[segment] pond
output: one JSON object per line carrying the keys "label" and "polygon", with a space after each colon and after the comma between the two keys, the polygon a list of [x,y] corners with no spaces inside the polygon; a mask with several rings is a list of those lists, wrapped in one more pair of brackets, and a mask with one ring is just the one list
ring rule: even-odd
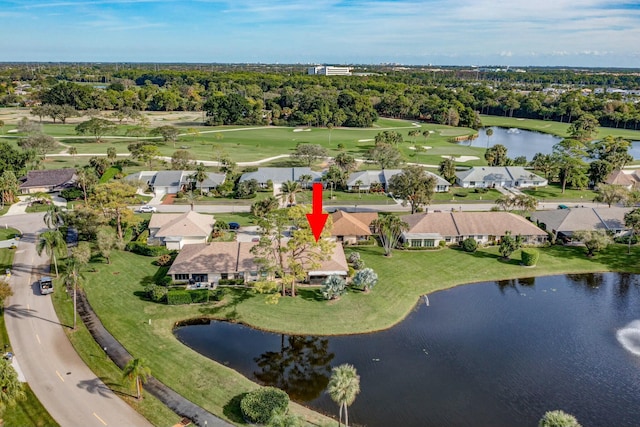
{"label": "pond", "polygon": [[[546,154],[551,153],[555,144],[563,139],[554,135],[514,128],[491,127],[495,133],[489,138],[486,134],[486,128],[480,129],[478,138],[470,142],[468,140],[459,144],[465,144],[475,147],[487,148],[498,144],[502,144],[507,148],[509,157],[514,158],[520,156],[525,156],[530,162],[534,155],[539,152]],[[629,154],[636,159],[640,159],[640,141],[632,141],[632,145],[629,149]]]}
{"label": "pond", "polygon": [[361,377],[361,392],[348,412],[353,425],[380,426],[534,426],[546,410],[560,409],[574,414],[584,426],[638,426],[640,418],[640,275],[606,274],[556,276],[474,284],[435,293],[420,301],[413,312],[402,322],[389,330],[371,334],[332,337],[292,336],[262,332],[242,325],[220,322],[179,327],[174,331],[178,339],[195,350],[236,370],[256,381],[285,389],[296,401],[336,417],[338,407],[324,391],[332,368],[343,363],[353,363]]}

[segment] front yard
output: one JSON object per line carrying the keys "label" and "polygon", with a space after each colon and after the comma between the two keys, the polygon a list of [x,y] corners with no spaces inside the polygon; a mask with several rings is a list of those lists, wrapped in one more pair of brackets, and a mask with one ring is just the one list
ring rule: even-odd
{"label": "front yard", "polygon": [[[156,377],[181,394],[212,412],[242,424],[234,406],[228,404],[234,397],[257,386],[234,371],[204,357],[184,346],[173,336],[172,329],[178,321],[201,317],[208,317],[244,323],[264,329],[286,333],[309,334],[347,334],[369,332],[389,328],[404,318],[412,309],[421,295],[465,283],[542,275],[604,271],[640,272],[640,247],[633,248],[631,257],[626,254],[627,246],[615,245],[590,260],[585,257],[584,248],[556,246],[542,249],[538,266],[531,269],[521,268],[519,250],[508,263],[501,261],[495,247],[480,250],[472,254],[449,248],[437,251],[420,252],[410,251],[396,251],[387,259],[378,247],[357,248],[367,266],[371,266],[379,274],[380,282],[369,295],[352,289],[338,301],[327,302],[321,299],[317,288],[300,288],[298,298],[282,298],[278,305],[266,305],[264,295],[257,295],[246,289],[230,289],[222,302],[197,305],[171,306],[149,302],[142,297],[144,285],[151,282],[158,268],[153,265],[154,258],[114,251],[111,265],[96,262],[90,266],[97,272],[87,272],[86,290],[92,305],[105,325],[133,356],[146,359]],[[57,297],[58,310],[68,311],[71,300]],[[296,412],[312,415],[310,411],[296,406]]]}

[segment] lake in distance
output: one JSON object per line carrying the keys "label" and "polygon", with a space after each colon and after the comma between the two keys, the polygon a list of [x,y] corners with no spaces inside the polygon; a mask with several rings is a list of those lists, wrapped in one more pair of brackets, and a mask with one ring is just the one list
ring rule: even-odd
{"label": "lake in distance", "polygon": [[640,426],[640,275],[607,273],[586,275],[565,275],[466,285],[428,295],[429,307],[422,298],[412,313],[402,322],[389,330],[370,334],[330,337],[290,336],[259,331],[242,325],[222,322],[177,327],[175,333],[179,340],[207,357],[229,366],[253,380],[285,389],[293,399],[324,413],[337,417],[338,406],[324,392],[332,367],[345,363],[353,364],[361,377],[361,392],[349,410],[350,423],[355,426],[492,426],[534,426],[547,410],[561,409],[574,415],[585,426]]}

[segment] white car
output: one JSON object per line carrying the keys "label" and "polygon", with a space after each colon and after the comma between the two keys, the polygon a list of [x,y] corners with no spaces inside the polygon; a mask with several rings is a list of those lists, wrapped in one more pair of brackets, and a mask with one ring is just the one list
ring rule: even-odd
{"label": "white car", "polygon": [[157,211],[156,207],[145,205],[146,206],[141,206],[139,210],[140,213],[156,213]]}

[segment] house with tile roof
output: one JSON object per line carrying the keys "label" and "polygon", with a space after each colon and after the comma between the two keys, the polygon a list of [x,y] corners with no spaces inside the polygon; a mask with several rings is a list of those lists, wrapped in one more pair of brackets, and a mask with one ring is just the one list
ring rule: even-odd
{"label": "house with tile roof", "polygon": [[487,188],[504,187],[509,188],[514,187],[519,188],[536,187],[549,185],[547,180],[522,167],[498,167],[482,166],[480,167],[473,167],[468,170],[456,172],[456,182],[460,187],[467,188]]}
{"label": "house with tile roof", "polygon": [[611,185],[618,185],[624,187],[629,190],[636,188],[640,188],[640,171],[634,170],[635,171],[613,170],[607,177],[604,182]]}
{"label": "house with tile roof", "polygon": [[28,171],[26,176],[20,178],[19,190],[23,194],[32,194],[42,192],[54,192],[63,190],[74,185],[77,178],[75,169],[71,168],[63,168],[65,169],[41,170]]}
{"label": "house with tile roof", "polygon": [[624,215],[634,208],[617,207],[613,206],[611,207],[594,208],[590,207],[561,209],[542,211],[536,211],[531,214],[531,220],[535,222],[543,229],[553,234],[558,238],[564,240],[570,240],[574,232],[582,230],[604,230],[615,236],[621,236],[631,232],[624,226]]}
{"label": "house with tile roof", "polygon": [[191,211],[179,214],[153,214],[149,223],[149,233],[148,244],[157,244],[166,246],[167,249],[174,250],[181,250],[186,245],[202,243],[206,243],[212,231],[215,220],[212,215],[206,215]]}
{"label": "house with tile roof", "polygon": [[338,242],[345,244],[356,244],[360,241],[367,241],[372,234],[371,224],[378,216],[377,212],[366,212],[350,213],[340,210],[338,210],[331,214],[333,225],[331,232],[331,236]]}
{"label": "house with tile roof", "polygon": [[[374,187],[380,184],[386,193],[387,192],[390,179],[397,174],[402,173],[402,169],[387,169],[383,170],[370,170],[354,172],[350,174],[347,180],[347,187],[348,191],[370,191],[373,185]],[[436,178],[436,183],[435,192],[448,192],[451,184],[439,176],[428,171],[425,171],[427,174]]]}
{"label": "house with tile roof", "polygon": [[192,177],[195,171],[186,171],[168,170],[166,171],[143,171],[128,175],[125,179],[131,181],[138,181],[147,184],[152,191],[157,195],[176,194],[180,191],[187,191],[193,189],[202,189],[203,192],[208,192],[213,190],[224,183],[226,175],[221,173],[207,172],[207,177],[202,183],[194,181]]}
{"label": "house with tile roof", "polygon": [[461,242],[467,238],[472,237],[480,244],[487,245],[499,243],[500,239],[510,230],[512,236],[520,235],[526,244],[537,245],[545,243],[548,237],[547,233],[523,217],[507,212],[434,212],[432,213],[422,213],[403,216],[402,219],[409,225],[409,229],[401,234],[401,241],[410,247],[437,247],[443,240],[447,245]]}
{"label": "house with tile roof", "polygon": [[[186,245],[178,255],[167,273],[176,282],[191,282],[216,284],[222,279],[239,279],[245,282],[252,282],[269,278],[269,274],[262,270],[251,250],[258,243],[252,242],[211,242],[213,243]],[[348,266],[344,252],[341,245],[334,245],[333,250],[327,260],[321,261],[318,267],[307,272],[307,281],[311,283],[317,283],[322,281],[330,275],[337,275],[346,278],[348,271]]]}

